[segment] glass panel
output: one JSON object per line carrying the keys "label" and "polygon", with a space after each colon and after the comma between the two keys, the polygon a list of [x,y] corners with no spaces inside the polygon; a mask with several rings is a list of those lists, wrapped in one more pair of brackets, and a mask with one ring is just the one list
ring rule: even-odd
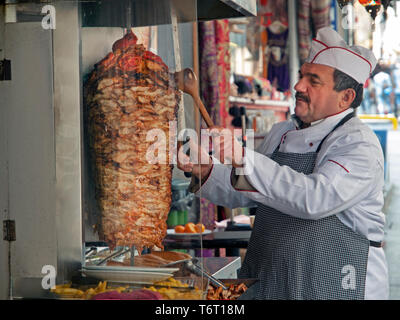
{"label": "glass panel", "polygon": [[[176,142],[184,139],[183,129],[197,140],[194,100],[192,95],[181,91],[175,78],[175,72],[195,67],[198,57],[196,50],[198,7],[197,0],[103,0],[27,1],[9,0],[0,6],[0,60],[6,71],[0,85],[0,91],[5,98],[3,127],[7,134],[0,137],[0,145],[7,146],[9,169],[9,202],[5,207],[12,208],[10,218],[20,221],[16,229],[23,230],[20,246],[13,246],[12,256],[18,257],[10,272],[14,279],[21,279],[28,273],[41,280],[43,276],[40,272],[45,264],[55,268],[57,284],[75,281],[73,275],[82,267],[97,266],[146,267],[159,267],[171,262],[197,257],[200,268],[179,266],[177,277],[197,276],[192,284],[203,285],[208,281],[202,273],[203,259],[203,239],[210,230],[192,228],[202,220],[199,200],[188,189],[191,179],[176,168]],[[203,0],[201,4],[204,13],[202,20],[246,14],[231,5],[239,1]],[[184,226],[184,232],[165,247],[166,239],[177,225]],[[146,277],[133,274],[138,282]],[[29,150],[29,157],[20,154],[24,150]],[[182,251],[176,250],[182,242]]]}
{"label": "glass panel", "polygon": [[[161,1],[159,6],[150,6],[142,1],[118,1],[112,10],[106,11],[104,6],[108,5],[107,1],[97,6],[92,3],[82,3],[81,53],[83,93],[84,126],[85,204],[88,215],[85,225],[85,241],[102,240],[113,249],[119,246],[135,246],[137,253],[149,253],[144,249],[163,248],[162,242],[166,234],[168,216],[170,207],[181,196],[172,190],[174,155],[179,105],[185,103],[190,126],[191,100],[185,101],[174,80],[174,71],[193,66],[193,58],[191,34],[192,23],[178,23],[178,15],[182,17],[186,11],[176,10],[173,2]],[[142,27],[89,27],[84,25],[114,24],[113,19],[119,15],[129,24],[147,25]],[[196,12],[195,7],[186,5],[191,16]],[[169,221],[171,228],[175,218],[173,212]],[[179,219],[187,219],[181,210]],[[143,18],[145,22],[136,23],[138,17]],[[152,24],[153,20],[164,24]]]}

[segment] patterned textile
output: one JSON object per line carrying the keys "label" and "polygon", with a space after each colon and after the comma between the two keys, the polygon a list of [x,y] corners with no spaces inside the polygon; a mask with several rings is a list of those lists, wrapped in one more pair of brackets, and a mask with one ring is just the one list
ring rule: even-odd
{"label": "patterned textile", "polygon": [[[216,20],[214,21],[201,22],[198,24],[199,32],[200,84],[200,93],[207,110],[211,118],[216,125],[226,126],[226,120],[228,116],[229,104],[230,72],[229,30],[229,25],[228,20]],[[200,203],[201,221],[207,229],[214,229],[215,225],[216,215],[215,205],[205,199],[201,199]],[[213,250],[203,250],[202,256],[213,256]],[[204,120],[202,127],[205,127]]]}
{"label": "patterned textile", "polygon": [[208,21],[198,23],[199,37],[200,80],[200,87],[201,97],[203,98],[203,102],[211,118],[215,124],[220,123],[219,110],[218,70],[217,65],[217,47],[215,39],[215,25],[214,21]]}
{"label": "patterned textile", "polygon": [[333,0],[299,0],[298,3],[298,28],[299,50],[299,55],[301,64],[304,62],[308,55],[310,49],[312,37],[316,34],[317,30],[323,27],[330,25],[330,15],[329,17],[331,2]]}
{"label": "patterned textile", "polygon": [[225,121],[228,116],[229,105],[230,69],[229,34],[229,25],[228,20],[216,20],[199,23],[200,73],[200,89],[203,101],[210,116],[214,123],[224,126],[226,125]]}
{"label": "patterned textile", "polygon": [[288,23],[288,19],[287,0],[260,0],[259,4],[258,5],[258,11],[260,15],[267,17],[266,26],[267,26],[271,23],[276,20],[280,20],[282,23],[286,24]]}
{"label": "patterned textile", "polygon": [[252,56],[253,60],[259,61],[259,56],[260,50],[259,50],[261,43],[261,34],[264,28],[260,27],[263,20],[262,17],[257,17],[255,18],[248,19],[248,23],[246,26],[246,46]]}
{"label": "patterned textile", "polygon": [[268,34],[267,27],[277,20],[284,24],[284,25],[288,26],[288,15],[287,0],[258,0],[258,15],[261,19],[260,24],[264,27],[261,33],[261,42],[263,46],[263,55],[264,53],[263,62],[263,68],[262,75],[264,78],[268,78],[270,57],[266,49],[268,40]]}
{"label": "patterned textile", "polygon": [[207,229],[212,231],[215,227],[215,219],[216,221],[215,212],[215,205],[206,199],[205,198],[201,198],[200,205],[200,209],[202,213],[202,222],[206,228]]}
{"label": "patterned textile", "polygon": [[[268,207],[261,205],[257,211],[254,228],[246,258],[239,277],[246,278],[260,277],[260,289],[255,299],[294,299],[298,300],[331,299],[364,299],[367,261],[369,246],[368,240],[362,236],[357,234],[343,224],[335,215],[319,220],[309,220],[301,219],[290,216]],[[355,290],[346,290],[342,283],[344,275],[351,267],[356,270],[354,282]],[[294,167],[305,159],[299,155],[278,163]]]}
{"label": "patterned textile", "polygon": [[217,60],[218,72],[217,72],[219,88],[218,87],[219,101],[219,111],[220,125],[225,126],[227,125],[226,121],[229,114],[228,112],[229,108],[229,99],[230,77],[230,60],[229,41],[230,43],[229,34],[229,24],[228,20],[214,20],[215,28],[215,32],[216,38]]}
{"label": "patterned textile", "polygon": [[268,71],[268,75],[267,79],[273,84],[276,80],[276,88],[280,91],[284,92],[288,90],[290,86],[290,80],[288,60],[288,56],[286,52],[286,44],[288,36],[288,29],[279,34],[275,34],[267,28],[268,36],[268,45],[271,50],[278,50],[279,52],[279,57],[276,57],[272,51],[270,53],[269,58]]}

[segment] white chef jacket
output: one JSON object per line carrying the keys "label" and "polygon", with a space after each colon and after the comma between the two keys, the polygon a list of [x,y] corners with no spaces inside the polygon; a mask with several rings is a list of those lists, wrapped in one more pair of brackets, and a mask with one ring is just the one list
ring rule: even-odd
{"label": "white chef jacket", "polygon": [[[318,219],[336,214],[340,221],[354,231],[373,241],[383,241],[385,217],[381,210],[384,203],[383,191],[384,183],[384,162],[383,153],[378,139],[370,128],[355,117],[333,132],[324,142],[317,157],[314,172],[307,176],[286,166],[281,166],[265,155],[271,155],[281,141],[279,152],[298,153],[314,152],[321,141],[343,117],[354,111],[351,107],[345,111],[316,122],[307,128],[299,130],[293,120],[276,123],[256,151],[246,148],[245,164],[247,168],[252,165],[252,171],[245,177],[252,189],[235,189],[231,182],[231,168],[215,162],[211,172],[201,189],[196,194],[208,199],[215,204],[232,208],[256,206],[260,203],[296,217],[306,219]],[[388,299],[389,292],[387,264],[383,248],[369,246],[369,250],[365,290],[365,299]]]}

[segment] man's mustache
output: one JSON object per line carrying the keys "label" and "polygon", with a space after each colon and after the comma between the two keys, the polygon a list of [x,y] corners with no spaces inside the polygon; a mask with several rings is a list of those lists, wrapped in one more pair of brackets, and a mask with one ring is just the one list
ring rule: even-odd
{"label": "man's mustache", "polygon": [[311,102],[310,101],[308,97],[301,93],[297,92],[296,92],[295,96],[296,100],[299,99],[305,101],[307,103]]}

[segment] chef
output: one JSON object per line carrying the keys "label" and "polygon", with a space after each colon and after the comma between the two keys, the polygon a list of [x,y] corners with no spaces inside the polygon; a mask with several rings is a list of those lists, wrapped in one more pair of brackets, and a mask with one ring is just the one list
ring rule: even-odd
{"label": "chef", "polygon": [[[196,192],[216,204],[232,208],[257,206],[255,222],[246,255],[240,271],[240,278],[256,278],[260,279],[254,299],[388,299],[388,271],[382,243],[384,232],[385,217],[383,213],[384,161],[381,146],[375,134],[355,116],[355,110],[361,103],[364,84],[376,66],[376,60],[371,50],[358,46],[348,46],[338,33],[328,26],[319,30],[312,44],[309,56],[299,71],[299,80],[295,86],[296,94],[295,113],[290,120],[275,124],[256,152],[242,147],[236,139],[223,136],[214,146],[216,157],[197,166],[180,150],[178,165],[180,169],[191,172],[202,181],[201,191]],[[191,149],[204,155],[206,151],[192,142]]]}

